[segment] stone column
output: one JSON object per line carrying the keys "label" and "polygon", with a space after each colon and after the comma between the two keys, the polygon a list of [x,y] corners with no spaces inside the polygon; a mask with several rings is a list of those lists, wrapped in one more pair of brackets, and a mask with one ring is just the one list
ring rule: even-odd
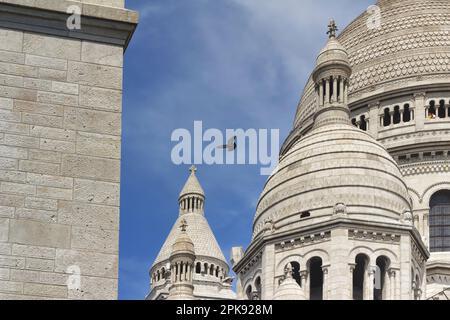
{"label": "stone column", "polygon": [[351,265],[350,263],[350,275],[349,279],[350,293],[350,300],[353,300],[353,279],[354,271],[356,267],[356,264],[352,263]]}
{"label": "stone column", "polygon": [[365,287],[367,290],[365,300],[373,300],[374,298],[374,282],[375,268],[373,267],[369,267],[367,273],[367,283],[365,286]]}
{"label": "stone column", "polygon": [[310,300],[310,291],[309,276],[309,272],[307,271],[301,271],[300,274],[301,278],[301,282],[305,293],[305,296],[306,300]]}
{"label": "stone column", "polygon": [[331,93],[330,86],[330,79],[325,79],[325,95],[324,99],[325,97],[324,105],[328,105],[330,101],[330,91]]}
{"label": "stone column", "polygon": [[341,76],[340,81],[340,90],[339,101],[340,103],[344,103],[344,80]]}
{"label": "stone column", "polygon": [[324,103],[324,90],[322,81],[320,81],[319,84],[319,107],[323,107]]}
{"label": "stone column", "polygon": [[348,103],[348,87],[349,85],[348,80],[345,80],[344,87],[344,104],[347,105]]}
{"label": "stone column", "polygon": [[338,81],[337,77],[333,77],[333,94],[332,101],[333,103],[337,102],[338,94]]}
{"label": "stone column", "polygon": [[263,274],[261,276],[262,283],[261,284],[262,291],[262,295],[261,299],[265,300],[272,299],[275,291],[275,285],[274,281],[275,277],[275,248],[274,244],[270,244],[265,246],[261,259],[261,263],[265,266],[265,270],[263,270]]}
{"label": "stone column", "polygon": [[391,278],[389,270],[388,269],[385,273],[384,278],[384,283],[382,289],[382,299],[385,300],[391,300],[391,294],[390,290],[391,284]]}
{"label": "stone column", "polygon": [[426,241],[426,243],[425,243],[429,249],[430,247],[429,230],[429,215],[428,210],[427,212],[423,214],[423,234]]}
{"label": "stone column", "polygon": [[422,93],[418,93],[414,94],[414,98],[415,102],[414,101],[415,107],[414,105],[416,119],[415,120],[416,127],[416,131],[424,129],[424,125],[426,116],[426,110],[425,106],[426,94],[425,92],[420,92]]}

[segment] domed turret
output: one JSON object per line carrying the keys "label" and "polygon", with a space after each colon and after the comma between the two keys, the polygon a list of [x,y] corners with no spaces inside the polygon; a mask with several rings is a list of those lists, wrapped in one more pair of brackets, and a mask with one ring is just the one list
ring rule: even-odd
{"label": "domed turret", "polygon": [[196,258],[194,244],[186,232],[187,224],[186,220],[182,220],[180,227],[181,231],[172,247],[172,252],[170,256],[171,283],[172,283],[169,289],[169,293],[168,300],[190,300],[194,298],[193,293],[194,292],[193,279],[194,263]]}
{"label": "domed turret", "polygon": [[179,196],[179,202],[180,214],[193,213],[198,213],[203,214],[205,197],[205,194],[196,176],[196,172],[197,170],[195,166],[193,166],[189,169],[191,173],[182,190]]}
{"label": "domed turret", "polygon": [[346,51],[336,38],[336,34],[337,28],[334,20],[331,20],[329,26],[329,39],[325,47],[320,53],[316,62],[316,67],[313,73],[313,79],[315,83],[315,88],[318,104],[318,110],[314,116],[315,126],[318,127],[331,121],[335,123],[346,123],[350,122],[349,117],[349,110],[347,106],[347,97],[348,83],[351,73],[351,68],[348,60],[348,56]]}

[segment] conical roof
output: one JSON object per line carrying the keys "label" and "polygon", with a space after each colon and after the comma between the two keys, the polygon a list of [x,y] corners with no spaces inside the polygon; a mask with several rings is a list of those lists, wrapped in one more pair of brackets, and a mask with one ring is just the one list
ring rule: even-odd
{"label": "conical roof", "polygon": [[193,166],[189,169],[191,173],[185,184],[179,196],[180,198],[186,195],[193,194],[204,196],[205,195],[204,191],[199,182],[196,176],[196,172],[197,170],[195,166]]}
{"label": "conical roof", "polygon": [[195,249],[195,255],[198,257],[209,257],[221,261],[226,265],[226,260],[214,235],[205,217],[197,213],[187,213],[178,218],[169,234],[156,259],[154,265],[164,262],[169,260],[173,246],[181,231],[179,227],[183,218],[190,227],[185,231],[192,241]]}
{"label": "conical roof", "polygon": [[[172,228],[155,261],[153,266],[164,262],[168,262],[174,245],[176,241],[182,232],[179,226],[183,224],[189,226],[186,228],[186,235],[191,240],[195,250],[195,255],[200,258],[209,258],[223,262],[224,266],[227,266],[226,260],[214,235],[207,220],[202,211],[197,210],[195,211],[183,211],[178,218]],[[205,197],[204,192],[196,176],[196,169],[193,165],[190,169],[190,174],[184,187],[180,194],[180,198],[189,195],[199,195]]]}

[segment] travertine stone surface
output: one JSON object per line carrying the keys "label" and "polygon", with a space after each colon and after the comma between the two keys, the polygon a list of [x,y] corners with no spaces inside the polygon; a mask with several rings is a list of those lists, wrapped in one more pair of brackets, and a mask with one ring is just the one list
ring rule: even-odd
{"label": "travertine stone surface", "polygon": [[[120,174],[123,48],[120,46],[54,36],[43,33],[0,28],[0,299],[117,299],[119,214],[120,208]],[[65,12],[68,5],[79,4],[87,16],[137,23],[137,13],[124,9],[124,0],[49,1],[0,0],[0,5],[9,4]],[[71,288],[67,284],[75,266],[81,273],[81,288]]]}

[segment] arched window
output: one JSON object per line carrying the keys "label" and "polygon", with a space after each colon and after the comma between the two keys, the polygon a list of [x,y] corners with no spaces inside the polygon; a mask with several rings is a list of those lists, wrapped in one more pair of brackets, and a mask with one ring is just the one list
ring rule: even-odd
{"label": "arched window", "polygon": [[386,108],[384,111],[383,123],[384,127],[387,127],[391,125],[391,118],[389,108]]}
{"label": "arched window", "polygon": [[353,272],[353,300],[364,300],[364,291],[366,284],[367,286],[366,276],[369,259],[366,255],[362,254],[358,254],[355,259],[355,268]]}
{"label": "arched window", "polygon": [[386,277],[387,271],[389,264],[389,260],[386,256],[381,256],[377,258],[376,263],[376,268],[374,288],[373,297],[374,295],[374,300],[385,300],[387,292],[386,291]]}
{"label": "arched window", "polygon": [[161,279],[164,280],[166,276],[166,272],[165,268],[162,268],[161,275]]}
{"label": "arched window", "polygon": [[199,262],[197,262],[196,267],[196,273],[199,274],[201,273],[201,263]]}
{"label": "arched window", "polygon": [[209,274],[212,276],[214,275],[214,265],[212,264],[211,263],[210,270]]}
{"label": "arched window", "polygon": [[444,118],[446,117],[446,113],[445,102],[444,100],[440,100],[439,104],[438,115],[439,118]]}
{"label": "arched window", "polygon": [[353,126],[358,127],[357,122],[355,118],[354,117],[351,121]]}
{"label": "arched window", "polygon": [[215,276],[218,277],[219,277],[219,266],[217,266],[215,272]]}
{"label": "arched window", "polygon": [[253,296],[252,298],[252,287],[253,286],[249,285],[246,290],[245,293],[246,291],[247,300],[252,300]]}
{"label": "arched window", "polygon": [[407,123],[411,121],[411,111],[410,106],[409,104],[405,104],[404,106],[403,117],[403,122]]}
{"label": "arched window", "polygon": [[309,265],[310,287],[310,300],[323,300],[323,280],[322,259],[319,257],[314,257],[309,260]]}
{"label": "arched window", "polygon": [[261,278],[259,277],[257,277],[255,281],[255,292],[256,290],[254,297],[253,295],[253,300],[261,300],[261,296],[262,292],[261,287]]}
{"label": "arched window", "polygon": [[429,223],[430,227],[430,252],[446,252],[450,251],[450,190],[443,190],[436,193],[431,197],[430,204],[430,213],[429,217],[430,221]]}
{"label": "arched window", "polygon": [[204,263],[204,274],[206,274],[207,276],[208,272],[208,264],[206,263]]}
{"label": "arched window", "polygon": [[428,109],[428,113],[427,117],[430,119],[435,119],[436,117],[436,112],[435,101],[433,100],[429,102],[431,103],[430,104]]}
{"label": "arched window", "polygon": [[399,106],[395,106],[394,108],[393,123],[395,124],[399,124],[401,121],[400,108]]}
{"label": "arched window", "polygon": [[290,263],[292,267],[293,278],[298,284],[300,286],[302,285],[301,282],[300,268],[300,264],[297,262],[290,262]]}

